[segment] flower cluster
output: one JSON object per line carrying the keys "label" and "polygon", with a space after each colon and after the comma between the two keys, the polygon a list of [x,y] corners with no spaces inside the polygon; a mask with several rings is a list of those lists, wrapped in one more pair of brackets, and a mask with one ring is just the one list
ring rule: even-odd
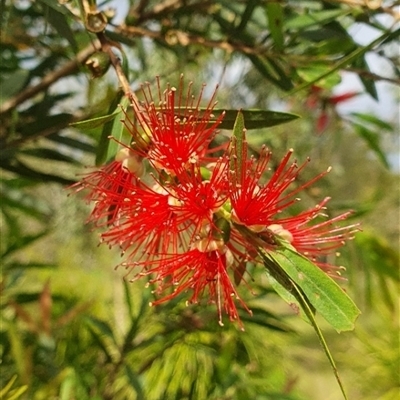
{"label": "flower cluster", "polygon": [[152,304],[159,304],[183,292],[189,292],[189,303],[197,303],[204,297],[217,305],[220,325],[225,312],[232,320],[240,321],[237,309],[238,304],[251,313],[239,295],[234,285],[242,280],[247,263],[261,263],[257,252],[261,245],[265,251],[274,251],[279,242],[286,241],[330,275],[337,275],[340,268],[327,262],[327,255],[334,253],[354,232],[356,226],[336,227],[336,222],[347,219],[349,212],[330,219],[325,214],[327,198],[314,207],[294,216],[283,212],[299,201],[297,194],[323,176],[326,171],[308,182],[296,186],[295,182],[307,162],[301,165],[291,160],[292,150],[287,153],[276,168],[271,168],[271,152],[264,146],[257,157],[250,156],[245,138],[237,145],[236,137],[221,145],[215,145],[219,125],[225,116],[213,116],[215,92],[205,109],[200,107],[203,92],[196,98],[192,93],[191,84],[185,89],[182,77],[178,88],[169,86],[163,92],[158,81],[156,97],[147,85],[142,88],[143,102],[139,103],[133,95],[131,101],[136,114],[136,125],[126,113],[124,123],[132,138],[130,145],[122,145],[113,162],[87,175],[74,188],[78,190],[86,189],[88,201],[93,202],[94,207],[89,220],[96,227],[102,228],[101,238],[103,242],[121,249],[124,255],[123,265],[134,279],[149,275],[150,283],[155,285],[157,298]]}

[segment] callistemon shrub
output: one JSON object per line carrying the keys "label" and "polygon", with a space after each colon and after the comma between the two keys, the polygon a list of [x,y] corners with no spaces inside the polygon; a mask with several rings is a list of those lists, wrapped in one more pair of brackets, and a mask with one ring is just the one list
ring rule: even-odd
{"label": "callistemon shrub", "polygon": [[291,149],[284,155],[277,168],[270,167],[271,151],[265,147],[260,148],[258,157],[249,156],[242,115],[239,111],[231,139],[215,140],[219,134],[218,128],[224,117],[224,113],[213,114],[216,93],[205,106],[201,107],[203,90],[198,97],[193,95],[191,83],[185,86],[182,77],[177,88],[168,86],[163,91],[158,80],[156,91],[145,85],[139,95],[141,102],[132,94],[130,101],[135,117],[124,111],[125,119],[122,123],[131,136],[129,145],[119,144],[120,148],[110,163],[86,175],[74,188],[87,191],[86,199],[94,204],[88,221],[101,230],[101,241],[122,250],[124,258],[121,266],[126,267],[132,280],[148,275],[154,289],[154,306],[183,293],[188,303],[207,301],[216,304],[219,323],[223,326],[223,313],[242,327],[236,307],[251,311],[240,297],[237,286],[243,278],[248,263],[268,269],[284,290],[290,290],[289,284],[296,284],[296,279],[283,267],[280,273],[279,255],[298,254],[295,260],[310,261],[307,265],[332,277],[339,277],[342,267],[325,262],[358,230],[356,225],[340,226],[336,225],[350,216],[349,211],[331,219],[326,216],[327,197],[312,208],[295,215],[289,211],[299,200],[300,192],[325,175],[327,170],[307,182],[296,186],[297,179],[308,162],[299,165],[293,158]]}

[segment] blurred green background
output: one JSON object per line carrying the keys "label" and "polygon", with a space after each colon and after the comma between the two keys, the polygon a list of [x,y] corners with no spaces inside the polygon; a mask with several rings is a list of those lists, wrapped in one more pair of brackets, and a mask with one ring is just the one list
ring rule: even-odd
{"label": "blurred green background", "polygon": [[[252,281],[237,288],[255,315],[241,314],[246,332],[231,323],[219,327],[215,307],[206,304],[186,306],[184,297],[153,308],[147,305],[154,297],[143,281],[128,284],[123,270],[113,268],[121,261],[117,250],[98,245],[98,234],[84,224],[91,210],[80,197],[65,189],[99,159],[101,138],[119,130],[121,114],[104,124],[80,124],[76,122],[111,114],[118,106],[109,107],[118,95],[118,82],[113,68],[92,71],[94,48],[102,38],[111,41],[135,91],[143,81],[154,82],[156,74],[173,85],[182,73],[198,89],[207,82],[204,104],[218,82],[218,107],[228,109],[255,108],[296,113],[302,117],[290,123],[249,131],[248,138],[255,151],[264,143],[272,148],[276,162],[292,147],[299,162],[310,156],[312,161],[301,176],[305,181],[332,165],[333,170],[302,196],[303,208],[329,195],[331,215],[353,208],[352,222],[361,221],[363,230],[344,249],[336,262],[347,267],[340,284],[362,311],[353,332],[337,333],[321,319],[317,319],[326,337],[348,395],[351,400],[397,400],[399,396],[399,187],[398,86],[400,79],[398,52],[398,2],[296,1],[158,1],[94,2],[37,0],[39,1],[1,1],[0,119],[1,282],[0,365],[1,399],[186,399],[335,400],[343,398],[328,361],[311,326],[307,325],[272,290],[261,267],[251,271]],[[105,23],[97,33],[92,21]],[[349,101],[339,97],[347,93]]]}

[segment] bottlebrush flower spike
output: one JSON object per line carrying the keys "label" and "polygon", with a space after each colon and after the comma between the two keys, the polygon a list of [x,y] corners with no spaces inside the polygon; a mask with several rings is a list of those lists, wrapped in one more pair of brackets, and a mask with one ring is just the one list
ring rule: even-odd
{"label": "bottlebrush flower spike", "polygon": [[192,93],[192,83],[189,83],[185,92],[183,77],[182,75],[177,89],[169,85],[165,91],[161,90],[159,78],[157,81],[157,96],[153,95],[149,84],[142,87],[143,102],[138,104],[136,98],[131,99],[139,113],[140,130],[127,117],[125,124],[132,136],[134,145],[146,153],[145,155],[156,168],[162,169],[173,176],[182,174],[191,164],[196,164],[206,155],[210,143],[215,136],[217,127],[223,118],[223,113],[215,120],[212,113],[215,106],[215,91],[205,109],[200,109],[200,103],[203,95],[204,85],[197,99]]}
{"label": "bottlebrush flower spike", "polygon": [[98,227],[104,225],[110,225],[118,222],[120,209],[124,202],[125,194],[130,191],[134,181],[143,173],[143,165],[141,159],[128,148],[123,148],[117,154],[114,161],[88,174],[79,182],[70,187],[78,192],[85,189],[89,191],[85,198],[89,202],[93,202],[95,205],[88,221],[93,223]]}
{"label": "bottlebrush flower spike", "polygon": [[119,246],[124,253],[128,253],[127,260],[134,258],[138,260],[143,257],[153,259],[162,254],[169,252],[177,253],[179,249],[187,245],[186,241],[188,234],[184,235],[185,231],[191,228],[189,223],[179,215],[179,200],[175,196],[173,188],[156,184],[150,187],[139,181],[128,189],[123,196],[123,203],[120,214],[119,223],[109,229],[101,235],[102,241],[112,246]]}
{"label": "bottlebrush flower spike", "polygon": [[308,258],[333,278],[337,278],[341,276],[341,272],[345,267],[333,265],[328,259],[337,255],[337,250],[344,245],[347,240],[353,239],[354,235],[359,229],[358,224],[353,224],[345,226],[334,226],[339,222],[348,218],[353,213],[349,211],[329,219],[324,212],[326,209],[325,205],[331,198],[326,198],[312,209],[303,212],[297,215],[283,219],[274,224],[270,225],[267,229],[287,241],[300,253]]}
{"label": "bottlebrush flower spike", "polygon": [[[263,146],[259,160],[251,159],[241,171],[236,168],[231,171],[229,196],[232,208],[232,221],[238,225],[242,225],[254,232],[265,241],[265,247],[273,251],[274,240],[271,240],[271,233],[287,241],[300,253],[304,255],[329,274],[336,277],[340,268],[322,260],[329,254],[335,254],[336,249],[342,246],[346,240],[351,239],[358,228],[357,224],[350,225],[343,227],[335,227],[336,222],[346,219],[351,213],[346,213],[319,223],[314,223],[317,217],[322,216],[329,198],[325,199],[314,208],[293,216],[284,217],[281,213],[301,199],[296,197],[298,193],[306,188],[325,175],[329,170],[318,175],[309,181],[294,188],[290,187],[306,164],[298,166],[296,162],[289,164],[292,150],[288,152],[268,181],[263,186],[259,181],[267,171],[271,156],[271,152]],[[247,155],[247,144],[244,140],[242,150],[242,159]],[[248,244],[242,240],[242,244],[249,250]]]}
{"label": "bottlebrush flower spike", "polygon": [[335,95],[328,97],[326,101],[331,104],[336,105],[349,100],[361,94],[362,93],[358,92],[350,91],[351,92],[346,92],[342,94],[338,95]]}
{"label": "bottlebrush flower spike", "polygon": [[145,272],[139,273],[137,277],[150,274],[156,275],[149,283],[159,284],[155,292],[160,295],[169,290],[169,294],[151,303],[151,305],[157,305],[169,300],[186,291],[191,291],[191,296],[188,303],[198,303],[202,297],[208,298],[210,302],[216,304],[218,311],[220,325],[223,326],[223,311],[229,316],[231,321],[237,321],[243,330],[243,326],[239,317],[235,302],[238,301],[246,311],[251,312],[239,296],[230,279],[228,272],[233,263],[233,256],[222,240],[217,240],[210,238],[205,238],[192,245],[191,249],[183,254],[165,257],[161,263],[155,262],[156,266],[152,268],[151,266],[154,262],[147,263]]}

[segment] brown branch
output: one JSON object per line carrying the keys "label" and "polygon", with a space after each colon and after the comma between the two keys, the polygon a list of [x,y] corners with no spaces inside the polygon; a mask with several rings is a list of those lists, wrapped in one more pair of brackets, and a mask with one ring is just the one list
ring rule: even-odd
{"label": "brown branch", "polygon": [[117,29],[117,32],[131,36],[150,37],[150,38],[160,40],[168,44],[174,41],[179,43],[184,46],[191,44],[197,44],[212,48],[218,48],[229,52],[238,51],[247,54],[266,54],[267,50],[264,48],[255,48],[241,44],[229,42],[225,40],[208,40],[201,36],[197,36],[180,30],[170,30],[164,35],[159,32],[154,31],[138,27],[128,26],[122,26]]}
{"label": "brown branch", "polygon": [[134,7],[132,7],[128,14],[129,16],[133,16],[138,22],[142,22],[156,17],[161,14],[161,15],[167,12],[174,11],[182,6],[181,0],[165,0],[165,1],[155,5],[152,10],[145,13],[145,9],[147,5],[148,1],[146,0],[142,0]]}
{"label": "brown branch", "polygon": [[68,62],[56,70],[47,75],[36,85],[27,87],[27,88],[3,103],[0,107],[0,115],[5,113],[11,110],[37,94],[45,90],[61,78],[72,74],[79,70],[80,66],[84,62],[97,50],[96,45],[91,44],[76,55],[76,58]]}
{"label": "brown branch", "polygon": [[343,68],[344,71],[352,72],[364,77],[367,78],[371,79],[375,81],[384,81],[392,83],[398,85],[400,85],[400,79],[393,78],[387,77],[382,76],[368,71],[356,68],[352,68],[348,67],[350,68]]}

